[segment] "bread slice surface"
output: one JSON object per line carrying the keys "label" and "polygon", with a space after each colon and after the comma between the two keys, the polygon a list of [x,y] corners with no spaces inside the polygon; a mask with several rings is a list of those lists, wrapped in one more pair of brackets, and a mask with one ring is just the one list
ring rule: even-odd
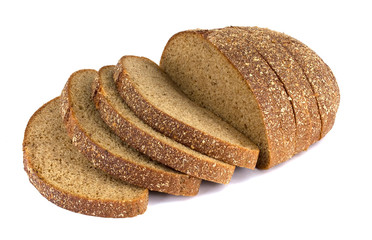
{"label": "bread slice surface", "polygon": [[237,28],[226,28],[211,30],[191,30],[176,34],[168,41],[161,58],[160,66],[176,83],[188,97],[217,114],[251,139],[261,149],[257,165],[258,168],[267,169],[289,159],[295,152],[296,125],[292,106],[282,84],[270,67],[244,37],[245,31]]}
{"label": "bread slice surface", "polygon": [[75,147],[68,136],[62,121],[60,113],[60,98],[55,98],[36,111],[29,121],[25,132],[23,144],[24,162],[24,167],[29,177],[30,181],[44,197],[55,204],[68,210],[88,215],[104,217],[132,217],[144,213],[147,207],[148,199],[148,190],[143,188],[136,187],[115,178],[94,167],[92,163],[81,154]]}
{"label": "bread slice surface", "polygon": [[123,141],[127,142],[130,146],[147,155],[151,158],[179,171],[201,179],[225,184],[229,182],[234,171],[235,167],[202,154],[191,149],[171,139],[156,131],[137,117],[126,104],[118,92],[113,77],[115,66],[108,66],[100,69],[99,74],[100,77],[94,88],[94,99],[103,119]]}
{"label": "bread slice surface", "polygon": [[97,167],[110,174],[137,186],[143,187],[152,190],[177,195],[185,195],[189,196],[196,195],[198,192],[201,180],[176,171],[157,162],[152,160],[146,156],[131,148],[118,137],[105,123],[101,118],[100,114],[96,108],[92,96],[92,85],[95,79],[98,78],[98,72],[94,70],[81,70],[72,74],[66,84],[62,92],[61,97],[62,116],[70,137],[77,148]]}
{"label": "bread slice surface", "polygon": [[259,151],[256,145],[251,142],[248,138],[213,113],[191,101],[186,95],[182,93],[164,71],[161,70],[158,65],[146,58],[133,56],[123,56],[117,65],[114,77],[119,93],[134,113],[153,128],[171,138],[197,151],[209,156],[236,166],[244,167],[252,169],[255,167]]}

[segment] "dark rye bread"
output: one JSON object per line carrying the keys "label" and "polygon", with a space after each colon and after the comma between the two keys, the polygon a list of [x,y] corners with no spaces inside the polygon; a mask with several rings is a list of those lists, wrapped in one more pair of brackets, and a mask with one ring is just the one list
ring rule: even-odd
{"label": "dark rye bread", "polygon": [[92,163],[85,158],[73,145],[67,134],[62,122],[60,114],[60,99],[56,98],[43,106],[37,111],[33,115],[29,121],[25,131],[23,143],[23,150],[24,168],[28,175],[30,181],[43,196],[53,203],[68,210],[88,215],[104,217],[132,217],[143,213],[146,211],[148,200],[148,190],[130,185],[122,181],[118,180],[95,168]]}
{"label": "dark rye bread", "polygon": [[134,113],[141,119],[153,128],[171,138],[193,149],[206,155],[222,161],[236,166],[254,169],[257,161],[259,150],[249,139],[230,125],[214,114],[206,109],[201,107],[191,100],[179,90],[172,80],[168,76],[157,64],[146,58],[133,56],[124,56],[120,60],[116,67],[114,78],[119,93]]}
{"label": "dark rye bread", "polygon": [[315,97],[312,91],[311,87],[298,63],[294,59],[281,45],[276,43],[264,28],[253,27],[243,27],[242,29],[247,30],[247,35],[244,36],[265,60],[270,66],[276,74],[283,85],[290,98],[295,115],[296,125],[296,153],[306,150],[310,145],[319,139],[320,129],[320,118]]}
{"label": "dark rye bread", "polygon": [[266,29],[271,34],[272,38],[282,45],[295,60],[299,64],[307,78],[307,79],[311,86],[316,98],[321,120],[321,131],[320,138],[322,138],[330,131],[334,124],[336,115],[340,101],[340,94],[338,85],[334,76],[330,68],[315,52],[303,43],[296,39],[283,33],[281,33]]}
{"label": "dark rye bread", "polygon": [[173,81],[193,100],[217,114],[251,139],[261,149],[257,165],[258,168],[267,169],[289,159],[295,152],[296,126],[293,109],[283,85],[267,63],[244,37],[246,31],[236,28],[226,28],[211,30],[192,30],[179,33],[173,36],[168,42],[163,52],[160,65]]}
{"label": "dark rye bread", "polygon": [[96,70],[81,70],[72,74],[66,84],[61,96],[62,113],[63,119],[74,145],[97,167],[108,173],[129,183],[155,191],[163,192],[176,195],[184,195],[188,196],[197,195],[201,180],[178,172],[154,161],[153,161],[146,156],[136,151],[121,141],[119,137],[115,135],[100,117],[99,113],[96,109],[92,97],[92,83],[99,76]]}
{"label": "dark rye bread", "polygon": [[206,180],[225,184],[229,182],[233,174],[235,167],[201,154],[171,139],[156,131],[137,117],[124,102],[118,92],[114,82],[113,77],[115,66],[108,66],[100,69],[99,76],[95,82],[93,90],[93,94],[96,105],[100,112],[103,119],[114,131],[120,137],[132,147],[141,152],[147,155],[151,158],[179,171],[186,173],[192,176]]}

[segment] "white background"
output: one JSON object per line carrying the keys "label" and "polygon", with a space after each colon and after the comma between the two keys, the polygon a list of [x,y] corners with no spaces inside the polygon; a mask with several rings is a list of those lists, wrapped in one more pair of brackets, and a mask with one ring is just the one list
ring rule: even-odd
{"label": "white background", "polygon": [[[0,239],[78,239],[122,239],[150,237],[154,239],[315,239],[372,239],[372,208],[371,185],[372,181],[371,128],[372,51],[371,26],[372,18],[368,1],[212,1],[148,1],[33,1],[1,1],[0,6],[1,136],[1,168]],[[221,185],[204,182],[197,197],[177,197],[151,192],[148,209],[144,215],[127,219],[108,219],[86,216],[67,211],[54,205],[43,198],[29,182],[22,164],[22,148],[23,132],[30,116],[44,103],[57,96],[71,73],[82,68],[98,69],[104,65],[115,64],[120,57],[128,54],[145,56],[157,62],[168,39],[179,31],[195,28],[216,28],[231,25],[266,27],[286,33],[304,42],[317,52],[333,70],[341,91],[341,103],[334,127],[326,137],[307,151],[268,171],[238,169],[229,185]]]}

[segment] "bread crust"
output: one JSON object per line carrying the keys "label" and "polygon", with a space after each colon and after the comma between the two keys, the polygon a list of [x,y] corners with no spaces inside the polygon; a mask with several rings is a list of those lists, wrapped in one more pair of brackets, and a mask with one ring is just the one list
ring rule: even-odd
{"label": "bread crust", "polygon": [[307,46],[298,40],[285,34],[270,30],[272,37],[276,39],[291,55],[300,66],[305,74],[306,77],[311,86],[316,98],[321,121],[321,133],[318,140],[322,138],[330,131],[333,126],[340,101],[340,94],[338,85],[334,76],[330,68],[316,53]]}
{"label": "bread crust", "polygon": [[267,151],[269,156],[262,157],[263,151],[260,151],[259,160],[256,167],[262,169],[267,169],[287,160],[293,156],[295,152],[295,148],[296,126],[292,107],[288,99],[288,96],[284,89],[283,85],[269,66],[244,38],[240,37],[244,34],[244,30],[236,28],[222,28],[224,29],[202,30],[189,30],[175,34],[168,42],[163,53],[162,59],[164,58],[164,54],[171,40],[183,34],[194,34],[210,43],[210,45],[218,50],[221,54],[224,57],[234,66],[247,84],[247,90],[253,92],[256,99],[257,104],[261,110],[262,117],[264,121],[268,147]]}
{"label": "bread crust", "polygon": [[275,37],[273,37],[273,31],[266,28],[262,28],[254,27],[254,29],[261,31],[265,34],[269,36],[271,41],[280,52],[284,55],[288,55],[288,59],[290,62],[290,66],[294,73],[298,75],[297,79],[298,83],[299,91],[303,93],[306,101],[310,119],[310,137],[309,146],[316,142],[320,139],[321,129],[321,121],[318,106],[317,100],[314,93],[313,89],[308,80],[302,68],[285,47],[281,45]]}
{"label": "bread crust", "polygon": [[213,159],[206,156],[200,157],[186,152],[181,149],[170,145],[161,139],[138,127],[115,109],[106,98],[104,90],[98,85],[95,91],[95,101],[103,119],[122,140],[138,151],[147,155],[152,159],[170,167],[176,170],[201,179],[219,183],[227,184],[230,180],[236,167]]}
{"label": "bread crust", "polygon": [[[169,115],[158,108],[143,96],[135,85],[127,71],[122,64],[125,58],[140,58],[140,57],[130,56],[124,56],[119,61],[115,69],[114,79],[118,87],[118,91],[122,97],[134,113],[141,119],[153,128],[171,138],[199,152],[211,157],[236,166],[253,169],[255,168],[259,152],[258,147],[246,148],[230,143],[219,138],[213,136],[202,130],[193,127]],[[144,61],[157,66],[156,64],[147,58],[141,57]],[[159,71],[162,71],[159,67]]]}
{"label": "bread crust", "polygon": [[25,141],[28,137],[29,129],[35,117],[49,104],[54,101],[59,101],[59,96],[45,104],[35,112],[29,121],[24,134],[23,151],[23,157],[24,169],[28,176],[30,181],[41,194],[43,196],[51,202],[65,209],[82,214],[94,216],[115,218],[132,217],[142,214],[146,211],[148,203],[148,190],[144,190],[142,195],[135,199],[125,201],[107,200],[90,199],[87,197],[70,193],[48,182],[48,179],[42,178],[34,168],[32,161],[32,156],[28,151]]}
{"label": "bread crust", "polygon": [[[248,32],[247,38],[262,57],[270,66],[276,74],[283,85],[290,98],[291,103],[293,108],[296,122],[296,153],[306,150],[319,136],[317,134],[314,138],[311,131],[312,127],[320,133],[320,118],[315,99],[310,86],[301,68],[289,53],[271,37],[266,29],[255,27],[241,27]],[[310,116],[314,114],[314,118]]]}
{"label": "bread crust", "polygon": [[201,180],[187,176],[187,175],[162,171],[138,164],[132,161],[116,155],[103,147],[98,143],[91,139],[81,126],[73,111],[70,93],[70,85],[73,78],[78,74],[82,74],[88,71],[92,71],[96,72],[98,78],[98,73],[94,70],[81,70],[72,74],[65,86],[61,95],[61,101],[62,117],[68,133],[74,145],[98,168],[120,179],[137,186],[146,188],[153,191],[163,192],[175,195],[179,195],[192,196],[197,194],[200,186]]}

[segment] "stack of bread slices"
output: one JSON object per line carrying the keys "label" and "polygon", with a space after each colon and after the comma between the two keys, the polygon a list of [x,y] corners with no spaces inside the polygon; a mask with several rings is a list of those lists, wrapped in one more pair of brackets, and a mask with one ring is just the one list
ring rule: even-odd
{"label": "stack of bread slices", "polygon": [[190,30],[175,34],[166,45],[159,66],[147,58],[132,56],[123,56],[115,66],[105,66],[98,70],[78,70],[70,76],[60,96],[47,103],[34,113],[26,127],[23,144],[24,166],[31,182],[43,196],[60,207],[84,214],[105,217],[131,217],[144,213],[147,207],[149,190],[176,195],[193,196],[197,194],[202,180],[228,184],[236,167],[268,169],[303,151],[326,135],[333,126],[340,99],[338,86],[330,69],[315,52],[299,41],[282,33],[256,27],[228,27],[214,30]]}

